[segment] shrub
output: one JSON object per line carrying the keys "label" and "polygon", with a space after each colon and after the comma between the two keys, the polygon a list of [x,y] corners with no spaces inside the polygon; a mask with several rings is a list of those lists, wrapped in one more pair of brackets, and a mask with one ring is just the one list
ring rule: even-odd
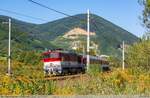
{"label": "shrub", "polygon": [[127,66],[134,67],[142,67],[146,69],[149,69],[150,67],[150,40],[145,40],[140,42],[138,43],[137,43],[130,47],[127,51],[127,60],[126,61],[128,62],[125,62],[129,65]]}

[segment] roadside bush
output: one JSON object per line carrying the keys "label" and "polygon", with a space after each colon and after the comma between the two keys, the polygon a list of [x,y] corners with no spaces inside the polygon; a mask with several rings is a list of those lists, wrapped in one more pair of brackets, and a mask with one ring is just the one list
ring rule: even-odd
{"label": "roadside bush", "polygon": [[127,63],[129,67],[142,67],[149,70],[150,68],[150,40],[146,40],[142,41],[138,43],[137,43],[130,47],[127,51],[127,55],[126,62],[127,60],[126,64]]}
{"label": "roadside bush", "polygon": [[100,73],[102,71],[101,66],[102,65],[96,64],[91,64],[89,67],[89,69],[88,74],[92,75],[96,75]]}
{"label": "roadside bush", "polygon": [[40,53],[39,53],[35,51],[22,51],[24,52],[14,53],[13,58],[14,59],[20,62],[24,63],[28,65],[28,64],[33,65],[37,65],[41,63],[41,58],[42,58]]}

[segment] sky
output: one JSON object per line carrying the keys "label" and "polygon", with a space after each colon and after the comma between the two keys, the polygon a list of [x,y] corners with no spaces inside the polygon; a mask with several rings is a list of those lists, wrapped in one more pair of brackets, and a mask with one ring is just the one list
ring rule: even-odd
{"label": "sky", "polygon": [[[113,23],[121,27],[135,35],[139,37],[141,37],[144,33],[146,31],[144,27],[142,26],[142,22],[139,18],[142,14],[142,6],[138,4],[138,0],[33,0],[35,1],[43,4],[47,6],[55,9],[68,14],[70,15],[74,15],[84,13],[86,13],[88,8],[90,11],[90,12],[100,16]],[[34,19],[21,16],[6,12],[0,10],[0,15],[3,15],[10,16],[17,19],[28,22],[32,23],[36,23],[39,24],[48,22],[62,18],[67,16],[65,16],[63,15],[52,11],[32,3],[27,0],[0,0],[0,9],[4,9],[27,15],[34,17],[43,19],[44,21],[38,19]]]}

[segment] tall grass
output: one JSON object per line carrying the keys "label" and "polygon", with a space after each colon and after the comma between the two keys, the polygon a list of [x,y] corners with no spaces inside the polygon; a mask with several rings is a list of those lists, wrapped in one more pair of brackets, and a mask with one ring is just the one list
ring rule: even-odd
{"label": "tall grass", "polygon": [[52,95],[85,95],[89,94],[100,95],[108,95],[113,94],[117,95],[124,94],[122,95],[133,94],[137,95],[141,94],[146,95],[150,95],[150,71],[145,70],[137,67],[129,68],[128,68],[124,70],[115,68],[109,72],[102,73],[100,68],[99,67],[99,66],[94,65],[90,65],[90,68],[89,73],[78,78],[59,81],[50,81],[44,80],[44,77],[42,68],[42,64],[36,65],[37,66],[26,65],[22,63],[14,61],[12,65],[13,73],[14,74],[10,77],[5,74],[7,69],[6,62],[0,62],[1,67],[0,72],[0,95]]}
{"label": "tall grass", "polygon": [[[84,95],[90,94],[99,95],[108,95],[112,94],[117,95],[123,94],[124,95],[137,95],[141,94],[146,95],[150,95],[150,75],[145,72],[138,74],[133,74],[131,71],[131,69],[127,69],[123,71],[122,69],[117,69],[113,71],[108,73],[101,73],[94,75],[96,74],[90,74],[85,77],[80,77],[80,78],[75,80],[65,81],[66,83],[67,81],[67,85],[62,86],[64,87],[60,87],[58,86],[56,90],[57,93],[55,94],[64,94],[64,92],[69,95],[72,94],[79,95],[77,94]],[[62,88],[64,89],[61,89]]]}
{"label": "tall grass", "polygon": [[102,72],[102,70],[101,65],[95,64],[97,65],[91,64],[89,67],[89,69],[87,73],[90,75],[97,75]]}
{"label": "tall grass", "polygon": [[53,93],[55,89],[55,83],[53,81],[37,80],[32,80],[28,78],[24,77],[18,77],[12,78],[8,76],[1,76],[0,80],[1,82],[0,95],[49,95]]}

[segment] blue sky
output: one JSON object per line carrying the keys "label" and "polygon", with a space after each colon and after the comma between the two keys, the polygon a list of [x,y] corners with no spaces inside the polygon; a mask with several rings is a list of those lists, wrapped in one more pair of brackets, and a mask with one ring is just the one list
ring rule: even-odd
{"label": "blue sky", "polygon": [[[100,16],[108,20],[125,29],[137,36],[142,36],[145,30],[141,25],[142,23],[140,19],[139,18],[142,14],[142,7],[138,4],[138,0],[33,0],[43,4],[55,9],[66,13],[72,15],[83,13],[86,13],[86,9],[90,9],[91,12]],[[29,0],[0,0],[0,9],[4,9],[28,15],[39,18],[45,19],[47,21],[43,21],[29,18],[20,16],[13,14],[1,11],[0,10],[0,15],[5,15],[10,16],[17,19],[33,23],[38,23],[38,24],[46,22],[55,20],[61,18],[65,17],[65,16],[49,10],[41,7],[28,1]]]}

